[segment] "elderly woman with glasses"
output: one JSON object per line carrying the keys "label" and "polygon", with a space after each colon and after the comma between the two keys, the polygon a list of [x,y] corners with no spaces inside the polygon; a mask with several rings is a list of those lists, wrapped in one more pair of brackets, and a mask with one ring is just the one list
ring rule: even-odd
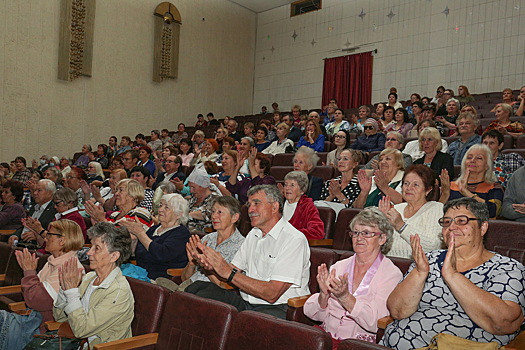
{"label": "elderly woman with glasses", "polygon": [[323,322],[320,327],[332,335],[334,350],[343,339],[353,338],[375,343],[378,319],[389,315],[386,302],[390,294],[402,277],[401,271],[394,265],[392,261],[383,255],[388,251],[392,241],[393,229],[383,213],[376,208],[367,208],[360,212],[352,221],[350,225],[350,234],[355,254],[350,258],[338,261],[328,269],[324,263],[319,266],[317,276],[320,292],[312,295],[306,302],[304,306],[304,314],[314,320]]}
{"label": "elderly woman with glasses", "polygon": [[486,204],[489,211],[490,218],[495,219],[501,212],[503,198],[504,194],[503,187],[499,184],[493,171],[493,164],[492,153],[488,146],[481,144],[476,144],[469,148],[465,155],[461,164],[461,173],[458,179],[450,184],[449,177],[445,174],[441,174],[442,188],[442,195],[440,200],[443,204],[450,200],[465,197],[472,198],[479,202]]}
{"label": "elderly woman with glasses", "polygon": [[[323,184],[323,180],[310,174],[317,164],[319,160],[319,156],[312,149],[302,146],[296,153],[293,159],[293,163],[294,171],[301,171],[305,172],[308,176],[308,188],[305,192],[306,195],[314,201],[320,199]],[[283,190],[282,186],[279,186],[281,190]]]}
{"label": "elderly woman with glasses", "polygon": [[517,334],[524,320],[525,299],[524,266],[515,260],[487,250],[484,246],[483,238],[489,227],[489,213],[485,204],[470,198],[461,198],[446,203],[443,209],[443,216],[439,221],[447,250],[437,250],[424,254],[418,235],[411,237],[412,256],[414,260],[408,272],[390,295],[387,301],[388,309],[395,321],[387,326],[380,344],[397,349],[412,349],[428,346],[432,338],[439,333],[447,333],[462,338],[482,343],[496,342],[498,346],[508,344]]}
{"label": "elderly woman with glasses", "polygon": [[0,314],[3,324],[0,334],[0,349],[21,349],[32,340],[34,334],[45,333],[45,322],[53,321],[53,303],[57,300],[57,296],[60,290],[59,269],[64,267],[65,262],[70,262],[83,275],[84,268],[77,258],[77,251],[82,248],[84,241],[80,227],[75,223],[69,220],[61,220],[50,224],[45,238],[46,250],[50,255],[44,267],[37,273],[39,257],[30,253],[27,249],[15,251],[16,258],[24,276],[21,281],[21,295],[19,295],[31,311],[28,315],[20,315],[1,310]]}
{"label": "elderly woman with glasses", "polygon": [[107,222],[99,222],[87,231],[92,245],[88,253],[91,271],[83,277],[75,261],[76,257],[66,262],[59,272],[60,291],[53,307],[53,315],[55,320],[59,322],[68,322],[74,335],[79,338],[88,338],[90,347],[98,344],[131,337],[131,324],[134,317],[134,297],[128,282],[121,272],[120,267],[129,257],[131,252],[131,238],[127,228],[119,227]]}
{"label": "elderly woman with glasses", "polygon": [[365,121],[363,128],[364,128],[364,135],[360,135],[355,142],[350,145],[350,148],[362,151],[363,153],[367,155],[372,152],[377,151],[382,151],[385,147],[385,141],[386,137],[384,133],[378,131],[378,124],[376,120],[372,118],[370,118]]}
{"label": "elderly woman with glasses", "polygon": [[283,219],[289,221],[293,226],[304,234],[307,239],[314,240],[323,239],[325,235],[323,222],[320,218],[318,210],[313,203],[312,199],[307,197],[305,193],[308,188],[308,178],[305,172],[301,171],[292,171],[285,176],[284,189],[284,193],[285,201],[283,211]]}
{"label": "elderly woman with glasses", "polygon": [[188,202],[180,194],[168,194],[162,196],[158,210],[158,215],[159,225],[154,225],[146,231],[140,223],[129,221],[122,221],[121,225],[127,228],[132,236],[132,254],[136,257],[137,265],[147,270],[149,278],[154,280],[160,277],[168,278],[167,270],[171,268],[181,268],[187,265],[188,261],[186,250],[186,245],[189,241],[190,237],[190,232],[185,226],[189,218]]}

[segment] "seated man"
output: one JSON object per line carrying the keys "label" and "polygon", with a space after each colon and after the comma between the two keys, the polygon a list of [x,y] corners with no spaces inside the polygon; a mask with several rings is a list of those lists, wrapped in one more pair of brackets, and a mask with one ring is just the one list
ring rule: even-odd
{"label": "seated man", "polygon": [[481,143],[481,136],[476,133],[479,123],[478,117],[471,113],[467,112],[463,113],[458,117],[456,122],[458,130],[461,135],[459,139],[453,142],[449,145],[448,152],[454,159],[454,165],[461,165],[462,160],[467,151],[472,145]]}
{"label": "seated man", "polygon": [[122,156],[122,161],[124,165],[124,170],[126,170],[127,175],[129,178],[131,169],[138,165],[139,159],[139,151],[137,150],[129,150],[125,152],[124,152]]}
{"label": "seated man", "polygon": [[231,119],[226,126],[228,131],[228,136],[232,138],[233,138],[236,143],[239,143],[241,139],[241,136],[237,133],[238,123],[238,122],[232,119]]}
{"label": "seated man", "polygon": [[522,167],[515,171],[510,178],[507,184],[507,187],[504,195],[501,214],[500,215],[508,219],[520,222],[525,222],[525,188],[523,185],[525,182],[525,167]]}
{"label": "seated man", "polygon": [[[45,236],[42,235],[49,224],[54,219],[57,212],[54,204],[52,201],[53,195],[56,190],[55,184],[53,181],[46,179],[41,179],[38,183],[32,193],[35,204],[31,208],[28,213],[28,217],[22,220],[24,227],[18,229],[9,239],[9,243],[13,244],[14,240],[22,240],[27,242],[31,241],[35,241],[41,246],[43,245]],[[39,222],[44,229],[39,232],[35,232],[30,229],[34,224]]]}
{"label": "seated man", "polygon": [[208,125],[211,126],[218,126],[219,124],[219,122],[215,119],[214,118],[214,114],[210,112],[210,113],[207,114],[208,121]]}
{"label": "seated man", "polygon": [[153,191],[160,185],[164,183],[170,182],[173,178],[177,178],[181,181],[184,181],[186,178],[185,174],[179,171],[179,169],[182,164],[182,159],[178,156],[174,156],[172,155],[167,158],[164,165],[165,172],[160,173],[157,177],[155,182],[152,187]]}
{"label": "seated man", "polygon": [[306,237],[288,222],[282,218],[283,204],[283,196],[276,186],[270,185],[261,185],[252,187],[248,192],[249,214],[253,228],[229,265],[222,256],[214,250],[199,243],[198,248],[201,254],[192,257],[202,263],[204,268],[237,287],[241,290],[240,296],[234,291],[224,289],[210,282],[198,281],[187,287],[185,291],[203,297],[226,302],[236,307],[239,311],[252,310],[268,314],[285,319],[288,298],[309,295],[309,287],[310,252]]}
{"label": "seated man", "polygon": [[134,148],[137,149],[138,149],[143,146],[146,146],[147,144],[146,139],[145,141],[145,136],[142,134],[140,133],[136,135],[135,140],[135,144]]}
{"label": "seated man", "polygon": [[496,176],[497,180],[503,187],[507,187],[508,181],[514,172],[525,164],[525,159],[520,154],[513,152],[504,154],[500,152],[504,145],[504,136],[498,131],[493,129],[484,133],[482,137],[482,143],[488,146],[492,152],[493,160],[493,170]]}
{"label": "seated man", "polygon": [[292,140],[294,142],[298,142],[301,137],[301,131],[300,127],[295,126],[293,117],[291,115],[287,114],[282,118],[284,123],[288,125],[290,127],[290,131],[288,135],[288,139]]}
{"label": "seated man", "polygon": [[130,145],[131,144],[131,140],[129,136],[123,136],[121,139],[120,148],[116,151],[115,156],[115,157],[122,154],[124,152],[132,149]]}
{"label": "seated man", "polygon": [[169,135],[169,130],[165,128],[161,130],[161,140],[163,147],[165,147],[171,145],[170,140],[171,142],[171,139]]}
{"label": "seated man", "polygon": [[158,151],[162,152],[162,148],[163,144],[162,140],[160,138],[160,131],[158,130],[152,130],[151,133],[151,140],[147,145],[151,148],[152,152]]}
{"label": "seated man", "polygon": [[[403,147],[404,139],[402,135],[398,132],[394,131],[387,132],[385,143],[385,149],[391,148],[396,149],[401,151]],[[363,168],[366,172],[368,176],[373,176],[373,171],[377,169],[378,162],[379,158],[379,153],[370,159],[370,160]],[[412,157],[408,154],[402,153],[405,166],[405,169],[412,165]]]}

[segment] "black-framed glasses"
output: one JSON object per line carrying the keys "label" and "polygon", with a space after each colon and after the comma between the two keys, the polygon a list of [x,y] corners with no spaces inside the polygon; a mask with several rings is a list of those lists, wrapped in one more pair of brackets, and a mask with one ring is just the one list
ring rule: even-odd
{"label": "black-framed glasses", "polygon": [[346,136],[339,135],[335,135],[335,138],[342,139],[346,139]]}
{"label": "black-framed glasses", "polygon": [[59,201],[53,201],[54,205],[57,206],[61,203],[63,203],[63,201],[61,200],[57,200]]}
{"label": "black-framed glasses", "polygon": [[367,125],[363,127],[365,130],[370,129],[376,129],[374,127],[370,125]]}
{"label": "black-framed glasses", "polygon": [[444,91],[437,90],[436,93],[438,94],[442,94],[443,92]]}
{"label": "black-framed glasses", "polygon": [[60,237],[63,237],[63,235],[55,233],[52,233],[48,231],[47,234],[48,235],[52,235]]}
{"label": "black-framed glasses", "polygon": [[349,233],[350,237],[355,238],[353,237],[357,238],[360,235],[365,238],[370,238],[384,234],[381,232],[377,232],[359,231],[350,231]]}
{"label": "black-framed glasses", "polygon": [[386,138],[385,142],[386,141],[398,141],[398,142],[400,141],[396,138]]}
{"label": "black-framed glasses", "polygon": [[456,225],[460,226],[464,226],[467,225],[470,221],[474,220],[478,220],[477,218],[473,218],[469,217],[466,215],[459,215],[453,218],[447,217],[443,217],[438,220],[438,224],[443,227],[445,228],[450,226],[453,221]]}

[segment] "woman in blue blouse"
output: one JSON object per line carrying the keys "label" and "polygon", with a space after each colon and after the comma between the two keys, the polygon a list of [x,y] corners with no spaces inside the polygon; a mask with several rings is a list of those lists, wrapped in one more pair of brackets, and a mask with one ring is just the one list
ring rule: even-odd
{"label": "woman in blue blouse", "polygon": [[164,277],[168,279],[167,270],[171,268],[184,268],[188,263],[188,259],[186,251],[186,243],[188,243],[191,235],[188,229],[184,225],[189,221],[189,212],[188,203],[180,194],[167,194],[162,197],[158,211],[158,217],[160,224],[152,226],[146,233],[141,223],[122,220],[118,224],[127,227],[132,237],[132,251],[136,257],[137,265],[147,270],[149,279],[155,279],[159,277]]}
{"label": "woman in blue blouse", "polygon": [[318,120],[310,119],[307,122],[305,130],[305,136],[302,136],[299,141],[297,147],[305,146],[313,149],[317,152],[323,152],[324,148],[324,143],[325,139],[322,133],[319,125],[317,121]]}

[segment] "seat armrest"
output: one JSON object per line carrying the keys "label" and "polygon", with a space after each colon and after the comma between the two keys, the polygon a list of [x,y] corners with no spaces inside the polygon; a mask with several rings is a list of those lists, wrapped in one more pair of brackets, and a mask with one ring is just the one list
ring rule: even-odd
{"label": "seat armrest", "polygon": [[394,321],[394,319],[390,316],[385,316],[385,317],[378,319],[378,324],[377,322],[378,328],[382,329],[386,329],[386,326]]}
{"label": "seat armrest", "polygon": [[146,334],[129,338],[98,344],[94,346],[94,350],[124,350],[136,348],[144,346],[153,345],[157,343],[158,333],[149,333],[151,334]]}
{"label": "seat armrest", "polygon": [[6,277],[6,274],[0,274],[0,281],[4,281]]}
{"label": "seat armrest", "polygon": [[332,246],[333,244],[333,239],[323,239],[319,240],[308,240],[308,242],[310,247],[323,246]]}
{"label": "seat armrest", "polygon": [[0,235],[11,235],[15,233],[17,231],[15,230],[0,230]]}
{"label": "seat armrest", "polygon": [[58,330],[58,329],[62,323],[62,322],[51,321],[47,321],[46,323],[45,321],[45,328],[49,331],[51,331]]}
{"label": "seat armrest", "polygon": [[233,285],[226,282],[222,282],[221,280],[220,285],[220,287],[227,290],[234,290],[239,289]]}
{"label": "seat armrest", "polygon": [[167,270],[167,274],[173,277],[177,276],[181,276],[184,269],[182,268],[178,268],[176,269],[169,269]]}
{"label": "seat armrest", "polygon": [[308,296],[304,296],[296,297],[288,299],[288,306],[291,307],[298,308],[303,307],[306,302],[311,295],[306,295]]}
{"label": "seat armrest", "polygon": [[20,302],[17,302],[11,303],[8,305],[10,310],[13,311],[18,311],[27,309],[27,307],[24,301]]}
{"label": "seat armrest", "polygon": [[18,293],[22,292],[21,285],[12,285],[14,286],[10,286],[0,287],[0,295],[10,294],[14,293]]}
{"label": "seat armrest", "polygon": [[521,350],[525,349],[525,331],[523,332],[522,332],[509,343],[510,344],[505,345],[505,349],[508,350]]}

